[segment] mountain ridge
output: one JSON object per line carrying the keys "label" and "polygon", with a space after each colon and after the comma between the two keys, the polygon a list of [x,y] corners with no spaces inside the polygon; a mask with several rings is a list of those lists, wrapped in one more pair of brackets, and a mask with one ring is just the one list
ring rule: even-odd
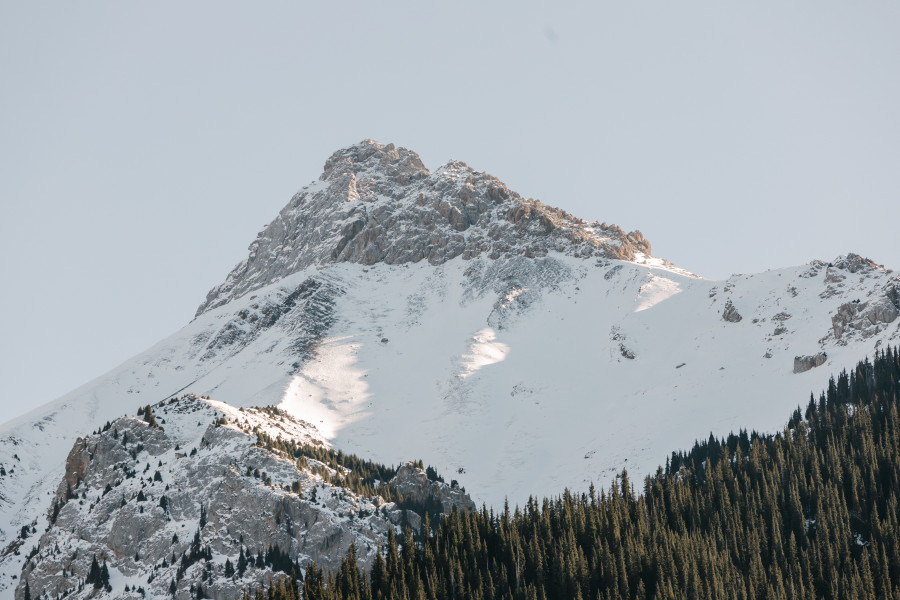
{"label": "mountain ridge", "polygon": [[582,257],[599,256],[631,261],[650,259],[650,244],[639,231],[626,233],[616,226],[598,222],[588,223],[564,211],[519,195],[493,176],[473,169],[461,161],[452,160],[431,173],[416,154],[404,148],[368,140],[338,151],[327,160],[320,178],[297,193],[273,221],[265,226],[248,249],[251,254],[230,272],[225,282],[213,288],[198,309],[196,315],[296,271],[312,266],[339,262],[401,264],[425,261],[436,266],[461,255],[466,260],[485,253],[493,258],[521,255],[528,257],[545,256],[550,249]]}

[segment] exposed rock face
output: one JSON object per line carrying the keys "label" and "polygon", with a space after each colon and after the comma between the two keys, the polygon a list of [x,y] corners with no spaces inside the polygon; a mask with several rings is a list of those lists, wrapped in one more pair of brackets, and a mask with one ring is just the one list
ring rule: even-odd
{"label": "exposed rock face", "polygon": [[820,352],[814,355],[795,356],[794,362],[793,373],[800,373],[808,371],[813,368],[820,366],[826,362],[827,356],[825,352]]}
{"label": "exposed rock face", "polygon": [[736,323],[741,321],[743,317],[740,314],[729,299],[726,303],[725,308],[722,314],[722,318],[727,322]]}
{"label": "exposed rock face", "polygon": [[203,340],[205,346],[201,361],[236,354],[257,339],[262,332],[276,324],[290,313],[290,323],[285,334],[290,336],[292,355],[296,366],[310,358],[316,347],[335,320],[334,309],[337,298],[345,292],[325,275],[306,279],[293,289],[279,290],[260,299],[234,314],[209,341]]}
{"label": "exposed rock face", "polygon": [[452,160],[432,174],[413,151],[367,140],[331,155],[319,180],[301,190],[251,244],[249,257],[232,270],[225,282],[210,291],[197,314],[280,279],[305,267],[337,262],[401,264],[425,260],[438,265],[456,257],[471,258],[481,255],[497,258],[514,256],[541,257],[554,250],[581,257],[599,256],[633,261],[639,253],[649,257],[651,247],[639,231],[626,233],[614,225],[585,222],[563,211],[518,195],[495,177],[475,170],[461,162]]}
{"label": "exposed rock face", "polygon": [[69,490],[76,488],[84,478],[90,461],[89,453],[87,451],[84,438],[78,438],[75,443],[68,456],[66,462],[66,470],[63,481],[60,485],[60,489],[57,493],[57,499],[62,494],[64,499],[67,485]]}
{"label": "exposed rock face", "polygon": [[832,317],[832,321],[835,338],[840,339],[844,333],[852,330],[863,331],[874,329],[874,333],[878,331],[880,326],[892,323],[900,314],[900,308],[890,297],[886,296],[871,302],[854,302],[842,304],[839,308],[837,313]]}
{"label": "exposed rock face", "polygon": [[[821,299],[828,298],[838,294],[848,286],[847,280],[850,275],[856,275],[861,278],[886,272],[885,268],[869,259],[853,253],[845,255],[841,255],[826,265],[824,280],[827,288],[820,294]],[[820,261],[814,261],[813,266],[816,270],[825,265]],[[853,286],[851,281],[849,285]]]}
{"label": "exposed rock face", "polygon": [[404,498],[410,498],[421,505],[433,500],[439,502],[444,513],[448,514],[452,511],[471,511],[476,509],[475,504],[467,494],[460,488],[443,482],[430,480],[425,471],[419,468],[413,463],[407,463],[399,468],[396,475],[390,482],[403,494]]}
{"label": "exposed rock face", "polygon": [[900,278],[896,278],[872,293],[865,300],[857,299],[840,305],[832,318],[832,327],[835,339],[842,343],[853,337],[869,338],[884,330],[887,326],[895,321],[900,314]]}
{"label": "exposed rock face", "polygon": [[839,269],[854,274],[861,272],[867,272],[873,270],[884,270],[884,266],[880,265],[869,259],[854,253],[848,253],[837,258],[829,265],[828,269]]}
{"label": "exposed rock face", "polygon": [[822,300],[838,296],[847,297],[853,288],[866,282],[879,282],[857,297],[847,302],[840,304],[831,318],[833,338],[827,336],[821,340],[823,344],[831,339],[836,340],[838,344],[845,345],[853,340],[866,340],[882,332],[900,316],[900,276],[868,259],[852,253],[838,257],[827,266],[824,280],[826,284],[825,289],[819,296]]}
{"label": "exposed rock face", "polygon": [[776,323],[776,326],[773,332],[772,336],[777,336],[782,335],[788,332],[788,328],[783,324],[793,316],[786,312],[782,311],[772,317],[772,321]]}
{"label": "exposed rock face", "polygon": [[[192,598],[190,587],[201,582],[209,597],[234,598],[245,588],[267,582],[272,569],[250,566],[242,577],[225,576],[225,559],[237,566],[241,549],[254,556],[276,546],[302,565],[314,559],[321,567],[336,568],[352,542],[362,567],[370,563],[390,528],[406,523],[421,524],[420,516],[374,497],[363,498],[350,490],[327,482],[340,480],[342,474],[312,458],[303,463],[255,445],[258,431],[308,444],[322,444],[314,426],[291,417],[188,398],[158,407],[155,414],[168,432],[131,417],[116,418],[104,432],[79,439],[68,456],[67,470],[48,514],[51,526],[40,540],[36,554],[23,570],[15,597],[22,598],[26,579],[34,598],[45,592],[52,597],[70,591],[86,576],[94,556],[107,563],[110,573],[139,581],[150,597],[167,597],[174,580],[177,598]],[[423,503],[437,501],[448,510],[473,510],[474,504],[460,489],[428,480],[424,472],[407,465],[393,478],[404,495]],[[179,575],[182,553],[190,553],[194,536],[217,557],[210,562],[202,559]],[[113,597],[140,597],[136,590],[132,596],[119,587]],[[216,420],[227,415],[227,425]]]}

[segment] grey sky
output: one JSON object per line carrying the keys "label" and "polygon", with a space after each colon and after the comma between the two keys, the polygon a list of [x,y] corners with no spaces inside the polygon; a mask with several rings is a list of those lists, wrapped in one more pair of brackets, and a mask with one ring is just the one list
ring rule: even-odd
{"label": "grey sky", "polygon": [[897,2],[603,3],[446,2],[372,3],[216,3],[46,3],[0,2],[0,238],[3,332],[0,344],[0,422],[69,391],[161,339],[189,321],[204,295],[246,254],[246,246],[298,189],[316,177],[330,152],[368,137],[418,151],[431,169],[454,157],[495,174],[519,192],[584,217],[643,231],[656,255],[710,278],[797,264],[853,251],[900,269],[895,206],[900,188],[900,6]]}

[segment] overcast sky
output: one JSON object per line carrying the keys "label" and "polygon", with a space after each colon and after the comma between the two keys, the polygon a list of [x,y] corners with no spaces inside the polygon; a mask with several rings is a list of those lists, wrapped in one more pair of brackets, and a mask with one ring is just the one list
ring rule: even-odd
{"label": "overcast sky", "polygon": [[0,2],[0,315],[0,423],[94,378],[186,324],[205,295],[245,255],[248,244],[299,188],[316,178],[331,152],[369,137],[415,149],[432,170],[453,157],[496,175],[518,192],[584,217],[643,231],[655,254],[708,278],[798,264],[853,251],[900,269],[896,207],[900,184],[900,2],[588,2],[580,4],[508,2],[309,3],[185,2]]}

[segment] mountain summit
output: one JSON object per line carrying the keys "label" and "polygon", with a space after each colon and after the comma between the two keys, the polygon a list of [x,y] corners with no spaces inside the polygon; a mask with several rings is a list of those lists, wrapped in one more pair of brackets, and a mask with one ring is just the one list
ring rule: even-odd
{"label": "mountain summit", "polygon": [[598,222],[588,223],[561,210],[518,195],[497,178],[453,160],[431,173],[414,151],[368,140],[336,152],[329,158],[319,179],[296,194],[278,216],[260,232],[250,247],[249,257],[234,268],[223,284],[212,289],[196,315],[306,268],[340,262],[396,265],[424,261],[436,266],[459,256],[468,259],[483,255],[494,259],[515,256],[542,257],[553,251],[580,257],[596,256],[631,261],[650,258],[650,244],[639,231],[626,233],[616,226]]}

